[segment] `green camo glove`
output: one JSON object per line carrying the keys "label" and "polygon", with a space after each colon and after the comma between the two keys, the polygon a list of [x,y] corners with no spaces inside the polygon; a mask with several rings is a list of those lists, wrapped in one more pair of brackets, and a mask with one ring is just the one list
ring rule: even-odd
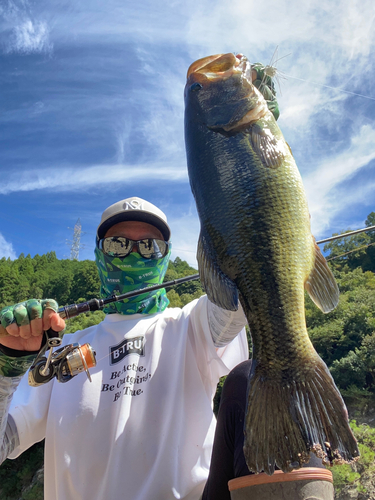
{"label": "green camo glove", "polygon": [[19,326],[24,326],[29,324],[31,320],[42,318],[45,309],[50,309],[57,313],[58,309],[58,305],[56,301],[52,299],[47,299],[43,300],[37,299],[31,299],[21,303],[3,308],[0,312],[0,323],[5,328],[11,324],[15,323]]}
{"label": "green camo glove", "polygon": [[258,89],[262,94],[266,101],[267,105],[269,109],[277,120],[280,114],[278,104],[276,97],[276,92],[274,83],[273,78],[265,73],[265,66],[260,63],[254,63],[251,68],[257,72],[257,78],[252,82]]}
{"label": "green camo glove", "polygon": [[[3,308],[0,312],[0,324],[5,328],[15,322],[18,326],[24,326],[29,324],[31,320],[42,318],[45,309],[50,309],[57,313],[58,305],[56,301],[52,299],[38,300],[40,299],[31,299],[21,303]],[[7,377],[17,377],[24,374],[31,365],[37,353],[15,351],[1,346],[0,351],[0,375]]]}

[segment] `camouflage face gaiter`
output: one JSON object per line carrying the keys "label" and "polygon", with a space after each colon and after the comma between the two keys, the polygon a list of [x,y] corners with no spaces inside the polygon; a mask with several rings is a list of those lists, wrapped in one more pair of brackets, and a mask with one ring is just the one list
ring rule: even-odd
{"label": "camouflage face gaiter", "polygon": [[[122,259],[106,255],[99,249],[95,247],[95,257],[101,283],[100,295],[103,299],[114,294],[118,295],[162,283],[167,269],[170,256],[170,252],[164,257],[160,259],[146,259],[134,252]],[[163,311],[169,304],[165,289],[161,289],[155,291],[142,294],[125,300],[109,304],[103,309],[106,314],[116,313],[120,314],[129,315],[137,313],[142,314],[151,314]]]}

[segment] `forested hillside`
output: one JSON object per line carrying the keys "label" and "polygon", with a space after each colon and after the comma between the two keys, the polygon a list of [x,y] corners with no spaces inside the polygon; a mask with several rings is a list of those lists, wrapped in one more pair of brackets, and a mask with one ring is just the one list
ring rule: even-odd
{"label": "forested hillside", "polygon": [[[375,447],[375,240],[375,230],[325,244],[324,251],[337,280],[341,293],[339,306],[328,315],[322,314],[306,295],[306,317],[309,333],[316,349],[329,367],[348,405],[354,431],[359,441],[362,457],[355,465],[337,466],[333,468],[337,498],[375,499],[374,465]],[[57,260],[54,251],[45,255],[32,257],[21,254],[17,260],[0,259],[0,308],[33,297],[38,298],[53,297],[61,305],[84,301],[99,296],[99,281],[94,261]],[[43,475],[40,471],[43,464],[43,443],[36,445],[14,461],[6,460],[0,468],[0,500],[43,500],[42,488]],[[171,306],[181,307],[193,299],[200,296],[203,292],[199,281],[191,281],[179,285],[168,291]],[[69,321],[66,332],[70,333],[99,322],[104,316],[102,312],[83,314]],[[168,281],[197,273],[186,262],[176,257],[169,267],[164,281]],[[366,222],[367,227],[375,225],[375,213],[371,212]]]}

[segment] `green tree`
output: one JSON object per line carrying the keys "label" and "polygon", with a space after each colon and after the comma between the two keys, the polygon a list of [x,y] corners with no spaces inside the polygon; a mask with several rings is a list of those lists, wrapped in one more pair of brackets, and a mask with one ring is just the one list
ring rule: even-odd
{"label": "green tree", "polygon": [[167,296],[170,302],[169,307],[182,307],[182,302],[180,297],[178,293],[177,293],[175,289],[172,289],[167,292]]}
{"label": "green tree", "polygon": [[357,268],[356,270],[335,272],[338,284],[341,291],[339,304],[337,308],[326,316],[314,305],[310,299],[306,299],[306,320],[309,334],[316,350],[330,367],[335,360],[343,358],[356,348],[360,347],[365,337],[372,334],[375,329],[375,275],[371,271],[363,272],[361,268]]}
{"label": "green tree", "polygon": [[375,393],[375,332],[370,335],[365,336],[360,345],[360,346],[349,352],[346,356],[334,361],[332,365],[331,371],[338,386],[342,389],[346,390],[353,386]]}
{"label": "green tree", "polygon": [[1,308],[7,305],[9,305],[15,302],[15,297],[19,278],[18,271],[13,266],[7,265],[2,265],[0,275],[0,304]]}
{"label": "green tree", "polygon": [[83,296],[87,300],[94,298],[99,296],[100,288],[100,282],[96,265],[94,261],[84,260],[86,261],[81,261],[79,267],[76,268],[74,275],[73,283],[70,300],[74,302]]}
{"label": "green tree", "polygon": [[[324,247],[324,253],[329,252],[327,258],[335,269],[344,270],[353,270],[360,266],[363,271],[370,271],[375,272],[375,230],[343,238],[327,243]],[[368,216],[365,222],[366,227],[375,226],[375,212],[371,212]],[[352,230],[348,229],[339,234],[344,234]],[[339,235],[334,233],[333,236]]]}

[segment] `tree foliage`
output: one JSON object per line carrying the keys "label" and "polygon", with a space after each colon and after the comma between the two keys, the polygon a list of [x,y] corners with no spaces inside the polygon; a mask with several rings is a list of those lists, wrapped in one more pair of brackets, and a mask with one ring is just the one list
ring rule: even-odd
{"label": "tree foliage", "polygon": [[[370,271],[375,272],[375,230],[361,233],[327,243],[324,247],[324,252],[329,252],[328,260],[332,263],[333,268],[341,270],[353,270],[359,267],[364,271]],[[375,212],[371,212],[368,216],[365,222],[366,227],[370,227],[375,226]],[[340,234],[352,231],[348,229]],[[334,233],[333,236],[337,236],[339,233]]]}
{"label": "tree foliage", "polygon": [[[306,295],[305,307],[308,332],[316,349],[331,371],[338,386],[346,400],[354,400],[359,408],[369,407],[369,401],[375,401],[375,243],[375,230],[327,243],[324,249],[340,289],[340,302],[335,310],[325,316]],[[31,298],[54,298],[61,305],[84,301],[99,296],[100,285],[94,261],[57,260],[54,251],[45,255],[32,257],[21,254],[17,260],[0,259],[0,308]],[[15,461],[6,460],[0,468],[0,497],[6,500],[43,498],[40,485],[34,482],[27,492],[21,492],[22,486],[30,480],[30,465],[32,461],[34,473],[41,466],[43,460],[42,443],[27,451],[33,459],[24,454]],[[359,426],[354,422],[352,426],[360,443],[363,459],[358,467],[347,466],[334,468],[335,486],[338,491],[351,484],[359,484],[358,489],[363,492],[361,480],[370,469],[373,474],[375,447],[374,429]],[[204,293],[199,279],[167,289],[170,307],[181,307]],[[198,273],[188,263],[178,258],[170,262],[164,281],[170,281]],[[105,315],[100,311],[81,315],[69,321],[66,332],[71,333],[100,322]],[[366,227],[375,226],[375,212],[371,212],[366,221]],[[220,381],[214,409],[217,410],[218,397],[224,380]]]}
{"label": "tree foliage", "polygon": [[91,261],[61,260],[57,259],[55,252],[50,252],[43,256],[36,255],[32,258],[21,254],[18,259],[12,261],[5,258],[0,259],[0,308],[32,298],[53,298],[61,305],[76,302],[83,298],[86,300],[99,296],[100,284],[95,262]]}
{"label": "tree foliage", "polygon": [[[375,476],[375,429],[370,427],[366,424],[358,424],[354,419],[349,423],[358,442],[360,454],[360,458],[352,464],[346,464],[334,465],[331,469],[333,476],[336,498],[340,495],[344,498],[373,499],[375,484],[374,480]],[[357,496],[359,492],[362,496]]]}
{"label": "tree foliage", "polygon": [[[375,394],[375,274],[369,267],[375,268],[375,262],[370,251],[371,246],[366,248],[329,261],[340,290],[340,299],[338,307],[330,313],[325,315],[317,309],[310,299],[306,299],[306,320],[309,333],[315,348],[330,368],[336,383],[345,395],[356,394]],[[342,252],[359,249],[363,242],[375,241],[375,230],[334,241],[325,246],[330,252],[327,258],[338,257]],[[375,225],[375,213],[371,212],[366,221],[367,226]]]}

